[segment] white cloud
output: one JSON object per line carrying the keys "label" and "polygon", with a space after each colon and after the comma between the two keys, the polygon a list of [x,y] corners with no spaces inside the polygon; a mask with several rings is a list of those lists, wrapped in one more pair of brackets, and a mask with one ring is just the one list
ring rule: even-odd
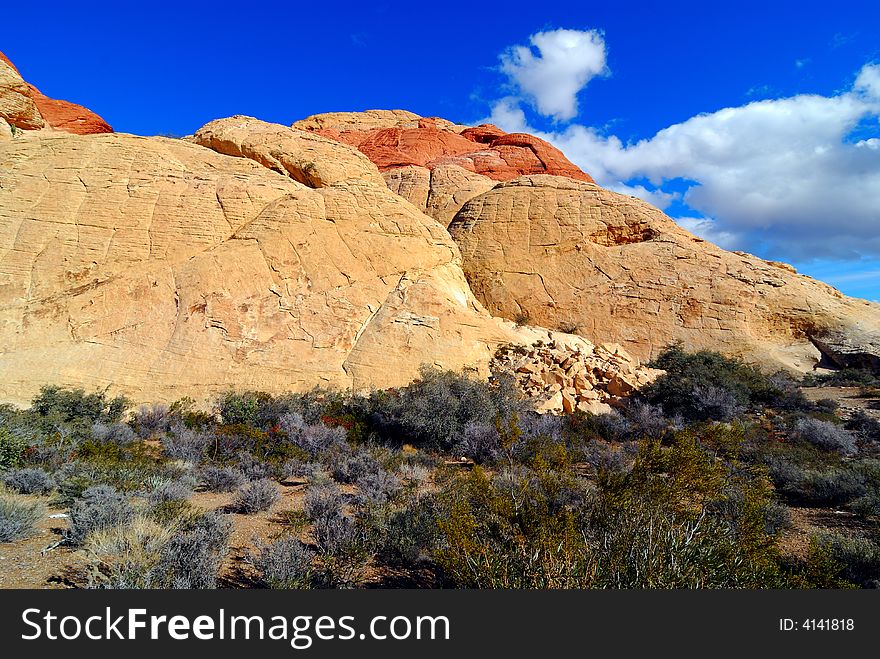
{"label": "white cloud", "polygon": [[514,46],[500,56],[502,70],[518,88],[523,96],[529,99],[541,114],[559,120],[570,120],[578,114],[577,95],[592,78],[606,72],[606,55],[605,42],[602,34],[595,30],[583,31],[560,29],[530,35],[530,46]]}
{"label": "white cloud", "polygon": [[716,222],[710,218],[694,217],[678,217],[675,221],[681,226],[692,233],[725,249],[733,250],[742,249],[742,237],[727,231],[719,230]]}
{"label": "white cloud", "polygon": [[[504,129],[536,133],[556,146],[604,186],[638,195],[661,207],[673,199],[671,190],[686,188],[681,199],[702,218],[683,218],[684,225],[716,242],[738,243],[789,259],[840,258],[880,254],[880,139],[873,137],[850,139],[855,128],[880,130],[880,64],[867,64],[861,69],[851,89],[833,96],[807,95],[760,101],[695,116],[663,129],[649,139],[629,144],[587,126],[574,124],[547,134],[530,127],[516,98],[506,98],[494,105],[491,120]],[[632,183],[647,179],[655,189]]]}
{"label": "white cloud", "polygon": [[606,187],[611,190],[619,193],[633,196],[643,200],[661,209],[666,209],[672,202],[681,197],[680,193],[670,192],[665,192],[658,189],[650,190],[642,185],[631,185],[620,182],[608,184]]}

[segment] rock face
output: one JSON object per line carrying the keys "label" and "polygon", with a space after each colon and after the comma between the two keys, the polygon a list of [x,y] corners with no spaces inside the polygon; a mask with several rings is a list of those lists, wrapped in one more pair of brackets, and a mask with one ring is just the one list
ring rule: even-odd
{"label": "rock face", "polygon": [[47,97],[35,87],[25,82],[14,65],[4,54],[0,51],[0,118],[10,125],[23,130],[34,130],[46,127],[65,132],[80,135],[112,132],[112,128],[101,117],[80,105]]}
{"label": "rock face", "polygon": [[469,171],[456,165],[440,165],[431,170],[423,167],[411,166],[393,169],[384,173],[384,179],[390,190],[403,197],[432,217],[444,226],[448,226],[452,219],[465,202],[477,195],[492,189],[496,182],[489,178]]}
{"label": "rock face", "polygon": [[[465,273],[477,298],[494,314],[579,333],[594,340],[618,342],[641,360],[655,356],[665,345],[680,339],[689,348],[708,348],[753,359],[769,366],[805,370],[812,368],[824,353],[833,360],[845,352],[863,361],[879,353],[880,305],[847,297],[821,282],[796,274],[790,266],[764,261],[748,254],[728,252],[690,234],[657,209],[637,199],[607,191],[594,184],[550,176],[529,176],[503,183],[465,203],[448,228],[461,249]],[[821,342],[822,336],[846,336],[857,344],[843,348],[841,342]]]}
{"label": "rock face", "polygon": [[621,406],[623,398],[655,380],[663,371],[644,367],[620,346],[613,344],[593,345],[590,341],[569,338],[559,341],[539,342],[527,348],[519,346],[500,349],[492,363],[492,372],[511,374],[523,395],[541,401],[537,407],[540,412],[567,413],[579,411],[597,414],[610,412],[613,406]]}
{"label": "rock face", "polygon": [[488,124],[473,128],[467,128],[439,118],[423,118],[405,111],[373,111],[359,113],[333,113],[313,116],[293,124],[294,128],[311,131],[354,146],[370,158],[383,172],[412,165],[433,169],[438,166],[451,164],[498,181],[509,180],[524,174],[552,174],[592,182],[592,178],[566,159],[562,152],[543,140],[526,134],[507,134],[496,127]]}
{"label": "rock face", "polygon": [[[284,175],[248,158],[228,156],[186,141],[112,134],[81,136],[43,131],[28,132],[0,144],[0,330],[0,400],[26,402],[43,384],[106,388],[142,400],[171,400],[187,394],[201,400],[221,390],[251,388],[275,392],[309,389],[317,385],[363,388],[401,385],[410,381],[423,363],[457,369],[468,367],[486,375],[498,346],[560,340],[566,337],[491,317],[472,295],[460,266],[460,253],[442,226],[387,189],[374,168],[368,179],[322,177],[314,190],[292,179],[288,164],[296,159],[279,145],[269,158],[260,145],[270,127],[248,122],[252,135],[235,132],[234,144],[270,166],[281,162]],[[304,147],[295,131],[280,126],[275,134],[293,151]],[[342,146],[334,143],[333,168]]]}
{"label": "rock face", "polygon": [[23,130],[41,129],[45,123],[31,96],[30,88],[12,64],[4,55],[0,52],[0,117],[10,126]]}

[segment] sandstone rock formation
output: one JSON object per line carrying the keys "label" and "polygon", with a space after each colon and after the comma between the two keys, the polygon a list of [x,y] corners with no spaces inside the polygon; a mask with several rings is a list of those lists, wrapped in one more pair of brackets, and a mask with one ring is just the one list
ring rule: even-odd
{"label": "sandstone rock formation", "polygon": [[439,118],[423,118],[405,111],[371,111],[360,113],[333,113],[313,116],[293,124],[294,128],[311,131],[354,146],[364,153],[383,171],[413,165],[432,169],[440,165],[453,164],[497,181],[509,180],[524,174],[554,174],[591,182],[592,178],[566,159],[562,152],[543,140],[527,134],[507,134],[491,124],[469,129]]}
{"label": "sandstone rock formation", "polygon": [[367,131],[384,128],[416,128],[423,123],[444,129],[453,132],[462,132],[466,127],[438,117],[424,118],[414,113],[404,110],[369,110],[360,112],[336,112],[317,114],[295,122],[292,127],[300,130],[311,131],[327,131],[334,135],[350,131]]}
{"label": "sandstone rock formation", "polygon": [[46,127],[65,132],[81,135],[112,132],[112,128],[98,115],[79,105],[66,101],[49,98],[32,85],[25,82],[14,65],[4,54],[0,51],[0,118],[10,125],[23,130],[34,130]]}
{"label": "sandstone rock formation", "polygon": [[12,127],[8,124],[6,120],[0,117],[0,141],[9,140],[13,138],[13,131]]}
{"label": "sandstone rock formation", "polygon": [[444,226],[448,226],[452,219],[465,202],[477,195],[492,189],[496,182],[489,178],[469,171],[456,165],[440,165],[432,169],[415,166],[410,166],[389,170],[384,173],[385,181],[390,190],[403,197],[432,217]]}
{"label": "sandstone rock formation", "polygon": [[620,346],[613,344],[594,345],[586,340],[577,341],[567,338],[561,341],[539,342],[527,348],[517,346],[504,348],[497,353],[492,365],[493,373],[512,374],[523,395],[541,401],[537,408],[540,412],[571,413],[575,410],[597,414],[610,412],[613,406],[621,406],[624,398],[640,388],[654,381],[663,371],[642,366]]}
{"label": "sandstone rock formation", "polygon": [[[563,340],[565,336],[491,317],[473,297],[461,270],[459,251],[443,227],[387,188],[382,180],[346,178],[312,190],[289,177],[247,158],[228,156],[186,141],[113,134],[81,136],[43,131],[28,131],[0,145],[0,291],[0,400],[26,402],[42,384],[111,388],[140,402],[190,395],[202,400],[221,390],[251,388],[275,392],[309,389],[317,385],[363,388],[401,385],[410,381],[423,363],[488,374],[492,356],[501,345]],[[239,135],[255,157],[268,158],[259,143],[268,127],[250,123],[254,136]],[[273,152],[278,164],[290,161],[287,155]],[[279,126],[285,140],[297,132]],[[333,143],[333,168],[341,146]],[[283,144],[300,146],[298,136]]]}
{"label": "sandstone rock formation", "polygon": [[450,224],[450,233],[461,248],[465,273],[475,294],[491,313],[536,324],[576,332],[594,340],[618,342],[640,359],[650,358],[669,343],[680,339],[688,348],[709,348],[759,361],[766,366],[808,370],[820,360],[823,351],[839,362],[847,360],[831,341],[822,342],[822,337],[844,336],[857,343],[845,349],[863,361],[879,353],[880,305],[846,297],[828,285],[793,272],[792,266],[764,261],[748,254],[728,252],[690,234],[657,209],[637,199],[607,191],[594,184],[553,176],[529,176],[502,183],[466,203]]}
{"label": "sandstone rock formation", "polygon": [[261,121],[250,117],[235,116],[210,122],[197,131],[191,141],[226,155],[249,158],[272,170],[285,175],[312,188],[323,187],[347,180],[359,180],[380,185],[384,182],[375,165],[361,153],[353,148],[311,133]]}
{"label": "sandstone rock formation", "polygon": [[17,70],[4,55],[0,52],[0,118],[4,119],[9,125],[22,130],[31,130],[43,128],[45,123],[31,96],[30,89]]}
{"label": "sandstone rock formation", "polygon": [[49,98],[32,85],[28,85],[31,97],[45,122],[54,129],[68,133],[84,135],[93,134],[110,133],[114,131],[107,122],[95,113],[80,105],[66,101]]}

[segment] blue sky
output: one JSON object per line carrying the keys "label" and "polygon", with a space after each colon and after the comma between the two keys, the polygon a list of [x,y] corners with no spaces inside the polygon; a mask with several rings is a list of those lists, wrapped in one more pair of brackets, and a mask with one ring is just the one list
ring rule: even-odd
{"label": "blue sky", "polygon": [[730,247],[789,262],[853,295],[880,300],[880,68],[880,20],[878,2],[763,2],[522,3],[303,3],[262,1],[251,3],[141,3],[42,3],[40,21],[0,21],[0,47],[18,66],[26,78],[51,96],[77,101],[97,111],[119,131],[141,134],[188,134],[213,118],[241,113],[284,124],[319,111],[401,108],[469,123],[490,117],[507,129],[527,129],[549,138],[604,185],[647,198],[697,232]]}

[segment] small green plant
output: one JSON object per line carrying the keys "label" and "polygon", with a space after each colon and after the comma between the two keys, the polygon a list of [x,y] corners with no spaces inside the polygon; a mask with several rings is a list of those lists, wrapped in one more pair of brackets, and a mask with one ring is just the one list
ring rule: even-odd
{"label": "small green plant", "polygon": [[28,447],[27,441],[22,437],[15,435],[8,429],[4,427],[0,427],[0,471],[19,467],[22,463],[23,457]]}

